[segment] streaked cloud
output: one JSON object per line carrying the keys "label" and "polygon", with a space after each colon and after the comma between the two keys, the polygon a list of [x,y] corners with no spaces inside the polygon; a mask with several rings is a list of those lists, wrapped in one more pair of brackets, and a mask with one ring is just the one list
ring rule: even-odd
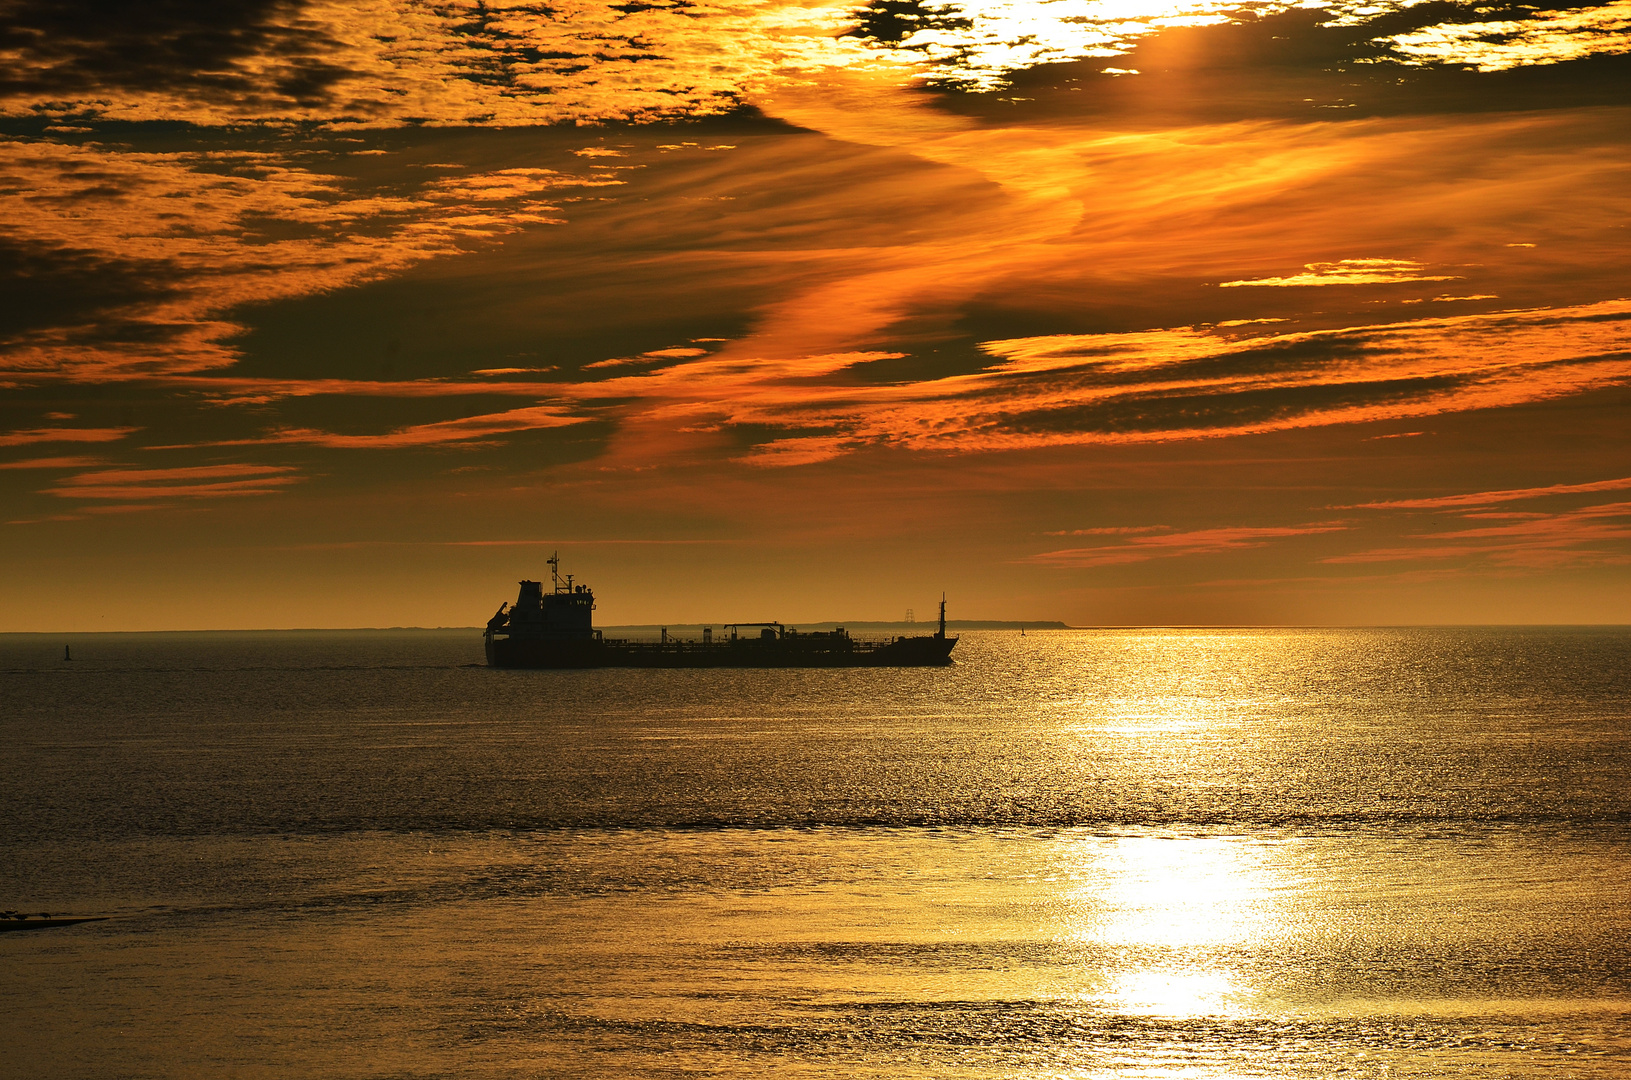
{"label": "streaked cloud", "polygon": [[1150,525],[1152,526],[1110,526],[1051,531],[1046,534],[1052,536],[1085,536],[1116,535],[1134,535],[1172,531],[1170,526]]}
{"label": "streaked cloud", "polygon": [[1410,544],[1369,549],[1327,557],[1323,561],[1334,564],[1401,562],[1424,560],[1479,560],[1503,567],[1534,570],[1581,564],[1631,565],[1631,502],[1613,502],[1548,513],[1521,516],[1500,524],[1447,530],[1415,536]]}
{"label": "streaked cloud", "polygon": [[226,446],[245,445],[305,445],[352,449],[378,449],[435,446],[567,426],[584,422],[588,417],[568,415],[556,407],[535,406],[403,427],[378,434],[344,434],[313,429],[279,428],[257,437],[222,441],[206,445]]}
{"label": "streaked cloud", "polygon": [[741,463],[758,467],[775,468],[814,464],[843,456],[855,448],[852,440],[840,437],[808,436],[773,440],[757,444],[749,453],[734,459]]}
{"label": "streaked cloud", "polygon": [[984,342],[981,348],[996,361],[975,372],[901,383],[857,383],[854,372],[902,353],[857,352],[775,359],[671,350],[657,370],[590,381],[514,382],[182,380],[185,385],[225,384],[215,391],[226,401],[267,402],[290,396],[339,395],[435,398],[487,393],[532,397],[538,404],[361,434],[274,425],[261,434],[206,445],[298,444],[357,449],[449,444],[605,419],[617,423],[630,454],[650,456],[681,432],[750,429],[767,433],[733,459],[763,468],[808,465],[878,445],[929,452],[974,452],[1214,438],[1344,423],[1372,422],[1521,404],[1631,381],[1631,300],[1568,308],[1499,312],[1291,333],[1254,334],[1194,327],[1123,334],[1063,335]]}
{"label": "streaked cloud", "polygon": [[213,499],[271,494],[303,480],[292,466],[221,464],[167,468],[108,468],[78,474],[61,481],[46,493],[68,498],[131,501],[159,499]]}
{"label": "streaked cloud", "polygon": [[0,446],[12,446],[59,442],[82,443],[102,443],[118,441],[141,429],[133,427],[89,428],[65,428],[58,427],[17,430],[0,433]]}
{"label": "streaked cloud", "polygon": [[60,456],[58,457],[43,457],[0,462],[0,470],[59,469],[82,468],[104,464],[104,459],[86,456]]}
{"label": "streaked cloud", "polygon": [[175,375],[131,380],[171,390],[197,392],[201,399],[219,406],[266,405],[289,399],[328,397],[354,397],[388,399],[409,399],[483,397],[538,397],[548,392],[552,384],[537,380],[515,380],[471,381],[460,379],[411,379],[389,380],[322,378],[303,379]]}
{"label": "streaked cloud", "polygon": [[[1319,557],[1385,569],[1389,581],[1618,564],[1627,549],[1619,481],[1526,485],[1625,473],[1612,404],[1631,382],[1630,243],[1615,224],[1631,212],[1621,5],[1559,12],[1481,11],[1470,4],[1049,0],[668,3],[274,0],[114,9],[85,0],[0,0],[0,358],[7,513],[34,523],[129,515],[119,529],[24,529],[42,562],[59,536],[91,547],[111,532],[205,546],[256,532],[281,549],[396,548],[467,542],[478,560],[541,543],[536,506],[571,505],[585,537],[677,536],[702,545],[752,542],[790,566],[836,537],[932,530],[959,565],[995,567],[1005,586],[1071,578],[1036,568],[1124,567],[1134,590],[1253,565],[1291,581]],[[405,489],[443,508],[458,497],[460,541],[396,496]]]}
{"label": "streaked cloud", "polygon": [[405,193],[379,190],[346,178],[295,165],[262,151],[140,152],[119,148],[0,139],[0,236],[40,258],[77,260],[92,278],[111,271],[143,282],[129,297],[112,295],[93,308],[0,339],[0,372],[87,380],[208,371],[231,367],[240,357],[231,340],[245,329],[227,315],[242,305],[309,295],[377,280],[520,230],[562,220],[544,196],[562,189],[616,186],[620,180],[603,174],[570,175],[547,169],[504,169],[452,178],[425,178]]}
{"label": "streaked cloud", "polygon": [[551,547],[566,543],[620,546],[714,546],[739,544],[744,541],[729,538],[707,539],[665,539],[592,537],[567,541],[558,540],[506,539],[447,541],[434,542],[435,546],[456,547]]}
{"label": "streaked cloud", "polygon": [[653,364],[660,363],[663,358],[645,354],[633,357],[619,357],[590,362],[582,366],[586,370],[593,370]]}
{"label": "streaked cloud", "polygon": [[[1226,125],[1170,134],[979,128],[901,95],[893,82],[842,81],[838,97],[794,96],[776,105],[789,119],[910,154],[913,172],[872,177],[868,189],[821,184],[796,213],[816,221],[864,198],[930,201],[910,237],[860,248],[773,238],[786,201],[728,218],[733,235],[772,238],[708,253],[700,264],[726,288],[740,276],[776,282],[745,333],[709,353],[684,344],[584,361],[575,369],[611,378],[577,379],[552,365],[481,367],[476,378],[335,379],[236,375],[245,302],[306,296],[375,281],[506,238],[548,218],[561,191],[618,192],[617,176],[535,167],[473,169],[461,177],[424,176],[390,191],[258,154],[113,154],[87,148],[18,144],[17,190],[86,200],[85,214],[18,212],[42,250],[108,243],[100,257],[143,266],[169,283],[164,298],[116,306],[87,328],[59,326],[15,337],[0,357],[26,377],[139,381],[232,409],[326,396],[446,400],[443,417],[395,422],[382,412],[366,433],[272,415],[237,440],[365,449],[461,442],[597,418],[613,424],[614,453],[647,454],[702,430],[731,434],[726,459],[762,466],[818,463],[870,445],[962,452],[1210,437],[1486,407],[1609,385],[1622,376],[1616,359],[1588,358],[1624,348],[1617,310],[1579,318],[1560,308],[1556,327],[1517,313],[1491,323],[1432,319],[1263,336],[1248,329],[1287,317],[1246,311],[1216,324],[1131,332],[1002,339],[980,347],[1000,362],[879,385],[868,369],[910,355],[894,341],[895,328],[927,313],[953,312],[977,297],[1022,298],[1036,290],[1066,311],[1080,292],[1174,268],[1168,249],[1182,252],[1181,280],[1271,281],[1275,275],[1229,278],[1216,270],[1252,271],[1279,224],[1261,208],[1300,206],[1288,193],[1320,192],[1319,204],[1294,211],[1298,236],[1350,228],[1355,214],[1331,210],[1328,187],[1432,153],[1453,161],[1498,161],[1558,126],[1552,116],[1463,125],[1452,138],[1424,124]],[[1310,273],[1344,284],[1435,280],[1437,259],[1315,261]],[[1624,164],[1614,156],[1536,181],[1545,192],[1591,191]],[[632,206],[615,214],[617,243],[633,228],[663,234],[666,218]],[[318,231],[292,240],[245,235],[245,227],[271,217]],[[769,153],[754,183],[796,175],[805,158]],[[1457,201],[1454,186],[1408,211],[1418,218]],[[179,195],[198,204],[182,233],[167,214]],[[505,420],[483,396],[522,397],[529,404]],[[645,266],[672,257],[636,232]],[[89,185],[111,183],[118,199],[88,196]],[[1085,229],[1087,206],[1106,203]],[[1253,223],[1219,231],[1216,220]],[[677,199],[708,194],[685,185]]]}
{"label": "streaked cloud", "polygon": [[1496,511],[1487,508],[1504,504],[1539,500],[1576,501],[1579,496],[1631,489],[1631,477],[1572,483],[1561,483],[1524,488],[1461,493],[1424,498],[1387,500],[1359,504],[1350,508],[1378,511],[1432,511],[1450,525],[1407,535],[1404,543],[1366,549],[1327,557],[1324,561],[1332,564],[1457,560],[1475,560],[1513,569],[1539,569],[1578,564],[1614,565],[1631,562],[1631,502],[1590,503],[1557,509]]}
{"label": "streaked cloud", "polygon": [[724,3],[700,13],[683,3],[622,4],[576,0],[546,6],[526,0],[311,0],[208,8],[183,5],[125,16],[88,0],[9,4],[6,77],[0,84],[4,111],[120,121],[168,120],[210,125],[271,121],[367,125],[440,124],[543,125],[574,121],[643,120],[718,114],[736,107],[744,90],[776,75],[870,59],[863,44],[841,38],[849,8],[838,3]]}
{"label": "streaked cloud", "polygon": [[1136,536],[1115,544],[1056,550],[1034,555],[1023,561],[1055,567],[1087,567],[1136,563],[1159,558],[1206,555],[1260,546],[1289,538],[1341,531],[1349,527],[1343,523],[1315,523],[1290,526],[1235,526]]}
{"label": "streaked cloud", "polygon": [[1631,2],[1616,0],[1612,3],[1569,9],[1526,12],[1526,18],[1475,22],[1444,22],[1422,29],[1375,39],[1388,47],[1401,62],[1412,64],[1455,64],[1486,72],[1499,71],[1521,66],[1558,64],[1595,55],[1631,53]]}
{"label": "streaked cloud", "polygon": [[[928,66],[927,76],[938,83],[988,92],[1006,87],[1015,72],[1048,64],[1124,55],[1163,30],[1259,20],[1300,7],[1316,11],[1329,25],[1361,24],[1414,7],[1411,0],[1310,2],[1299,4],[1273,0],[1252,0],[1246,4],[1209,0],[1018,0],[953,0],[940,3],[875,3],[860,11],[858,33],[879,46],[921,58]],[[1138,69],[1108,66],[1101,69],[1107,75],[1137,76]]]}
{"label": "streaked cloud", "polygon": [[662,399],[664,411],[715,416],[718,423],[818,428],[808,436],[786,434],[774,441],[762,464],[803,463],[872,444],[923,450],[960,451],[1208,438],[1343,423],[1369,422],[1518,404],[1631,381],[1631,300],[1577,307],[1463,316],[1290,334],[1235,336],[1193,328],[1127,334],[1065,335],[986,342],[982,347],[1000,361],[980,372],[898,385],[842,386],[784,382],[788,369],[806,376],[848,368],[862,357],[805,358],[803,364],[737,364],[726,387],[714,381],[719,371],[679,364],[655,376],[616,379],[604,389],[631,399]]}
{"label": "streaked cloud", "polygon": [[[1306,4],[1261,0],[1241,5],[1209,0],[1168,0],[1130,5],[1112,0],[964,0],[944,3],[732,2],[701,8],[669,1],[635,5],[589,0],[544,5],[528,0],[262,0],[214,8],[183,3],[131,14],[86,0],[14,0],[7,7],[0,114],[57,117],[62,132],[100,121],[180,121],[206,126],[272,122],[365,127],[424,124],[528,126],[580,122],[645,121],[724,114],[763,94],[834,69],[866,70],[977,90],[999,90],[1019,71],[1049,64],[1122,56],[1163,31],[1246,23],[1312,8],[1327,27],[1346,27],[1406,18],[1407,30],[1374,38],[1351,34],[1363,60],[1470,65],[1486,71],[1625,50],[1626,3],[1534,14],[1522,20],[1410,22],[1408,0]],[[1106,66],[1108,74],[1137,78],[1134,67]],[[617,151],[594,146],[582,154],[607,158]],[[1488,9],[1455,7],[1452,11],[1476,18]]]}
{"label": "streaked cloud", "polygon": [[1358,504],[1355,508],[1382,509],[1453,509],[1488,506],[1493,504],[1554,496],[1631,489],[1631,477],[1572,484],[1557,484],[1528,488],[1456,494],[1418,499],[1391,500]]}
{"label": "streaked cloud", "polygon": [[1288,287],[1346,285],[1391,284],[1410,282],[1456,280],[1453,275],[1429,275],[1422,264],[1409,260],[1368,258],[1309,263],[1303,274],[1221,282],[1219,287],[1267,286]]}

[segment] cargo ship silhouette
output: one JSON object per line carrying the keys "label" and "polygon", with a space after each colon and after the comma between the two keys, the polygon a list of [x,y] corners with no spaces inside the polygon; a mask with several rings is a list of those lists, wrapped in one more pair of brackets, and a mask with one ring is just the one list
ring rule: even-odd
{"label": "cargo ship silhouette", "polygon": [[665,630],[660,641],[609,639],[593,626],[594,595],[590,589],[559,573],[558,553],[549,559],[553,588],[546,592],[539,581],[522,581],[515,605],[501,605],[483,632],[487,665],[502,668],[584,668],[617,667],[678,668],[912,667],[949,665],[957,637],[945,635],[945,598],[940,603],[939,625],[936,634],[875,639],[853,638],[841,627],[830,631],[802,632],[777,622],[723,624],[717,638],[710,627],[702,630],[702,641],[671,639]]}

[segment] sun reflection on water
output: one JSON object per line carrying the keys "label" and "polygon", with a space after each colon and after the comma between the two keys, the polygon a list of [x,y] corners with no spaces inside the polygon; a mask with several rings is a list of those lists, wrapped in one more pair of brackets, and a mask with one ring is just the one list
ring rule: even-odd
{"label": "sun reflection on water", "polygon": [[[1285,900],[1297,890],[1295,860],[1286,859],[1288,838],[1245,838],[1216,831],[1126,832],[1109,835],[1070,831],[1054,840],[1056,942],[1082,955],[1079,992],[1082,1005],[1117,1015],[1192,1017],[1243,1015],[1275,991],[1246,959],[1270,944],[1298,936],[1297,917]],[[1110,753],[1109,767],[1123,774],[1143,774],[1151,800],[1170,785],[1208,784],[1228,775],[1276,693],[1286,655],[1273,642],[1226,633],[1176,632],[1130,634],[1116,644],[1117,667],[1131,685],[1149,687],[1149,693],[1059,701],[1066,728],[1086,753]],[[1233,686],[1243,693],[1218,692]]]}
{"label": "sun reflection on water", "polygon": [[1127,974],[1114,980],[1112,995],[1120,1011],[1128,1014],[1171,1017],[1229,1014],[1234,1010],[1232,1000],[1241,993],[1241,985],[1228,974],[1199,970],[1164,971],[1146,970]]}
{"label": "sun reflection on water", "polygon": [[1259,993],[1235,959],[1266,939],[1284,936],[1286,918],[1275,901],[1278,885],[1267,845],[1218,836],[1123,835],[1061,837],[1057,856],[1069,883],[1061,891],[1058,943],[1102,959],[1097,977],[1084,975],[1083,1002],[1116,1014],[1173,1017],[1239,1015]]}
{"label": "sun reflection on water", "polygon": [[[1063,693],[1053,707],[1074,720],[1071,729],[1080,737],[1097,740],[1107,736],[1165,739],[1183,737],[1168,744],[1170,749],[1208,749],[1227,753],[1227,744],[1240,736],[1240,728],[1278,697],[1273,690],[1285,658],[1270,639],[1214,632],[1167,632],[1128,634],[1116,643],[1115,668],[1127,676],[1122,685],[1146,692],[1107,694],[1099,686]],[[1230,693],[1218,694],[1218,688],[1229,688]]]}
{"label": "sun reflection on water", "polygon": [[1187,949],[1240,943],[1261,935],[1274,918],[1270,884],[1261,877],[1264,861],[1254,845],[1218,838],[1120,837],[1107,849],[1095,850],[1073,899],[1099,916],[1077,928],[1077,938],[1127,948]]}

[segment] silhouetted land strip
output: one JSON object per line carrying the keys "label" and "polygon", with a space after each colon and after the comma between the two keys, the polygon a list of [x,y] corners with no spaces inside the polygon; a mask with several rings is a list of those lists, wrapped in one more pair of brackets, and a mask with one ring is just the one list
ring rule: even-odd
{"label": "silhouetted land strip", "polygon": [[9,915],[0,919],[0,932],[45,929],[73,925],[86,922],[106,920],[106,916],[80,917],[34,917]]}
{"label": "silhouetted land strip", "polygon": [[[830,631],[840,627],[863,631],[901,631],[918,630],[935,624],[923,622],[839,620],[796,624],[800,630]],[[1059,621],[955,620],[948,619],[945,625],[948,630],[992,630],[1073,629],[1070,625]],[[705,624],[623,624],[604,627],[606,632],[658,634],[665,628],[673,635],[699,633]]]}

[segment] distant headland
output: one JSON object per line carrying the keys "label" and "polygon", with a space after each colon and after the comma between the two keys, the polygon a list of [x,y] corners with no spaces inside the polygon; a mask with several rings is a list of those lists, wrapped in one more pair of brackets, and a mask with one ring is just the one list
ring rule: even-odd
{"label": "distant headland", "polygon": [[[921,633],[924,626],[933,627],[933,622],[878,621],[857,620],[849,621],[797,622],[799,630],[828,631],[841,627],[853,631],[895,631],[915,629]],[[1051,620],[1024,621],[1008,620],[959,620],[947,619],[946,630],[994,630],[1073,629],[1068,623]],[[604,627],[605,631],[636,633],[659,633],[666,628],[671,635],[700,631],[706,624],[655,624],[621,624]]]}

